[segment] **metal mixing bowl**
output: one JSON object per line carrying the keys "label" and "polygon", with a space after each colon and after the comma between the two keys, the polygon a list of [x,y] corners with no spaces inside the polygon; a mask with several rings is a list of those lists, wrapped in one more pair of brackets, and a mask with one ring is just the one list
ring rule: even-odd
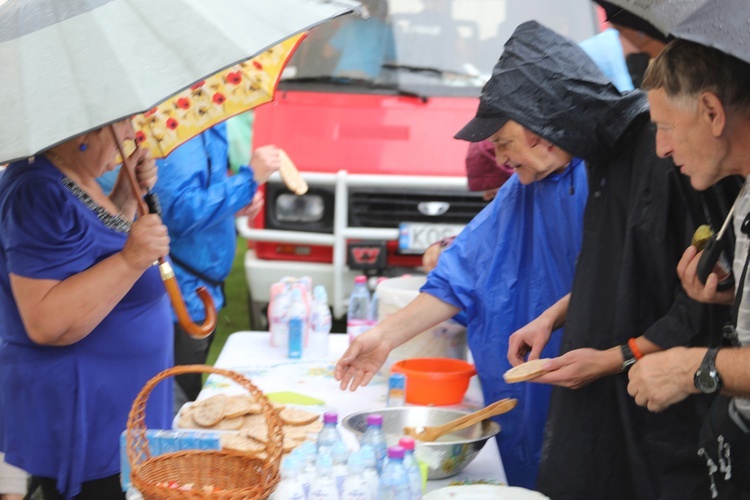
{"label": "metal mixing bowl", "polygon": [[[496,422],[486,419],[480,423],[441,437],[437,442],[426,442],[416,441],[415,457],[428,466],[428,479],[441,479],[455,475],[465,468],[476,456],[488,440],[500,431],[500,427]],[[389,446],[398,444],[398,440],[404,436],[403,430],[405,426],[413,427],[441,425],[467,414],[463,411],[435,407],[409,406],[359,412],[346,416],[342,421],[342,425],[360,438],[366,429],[367,416],[371,414],[379,414],[383,416],[383,428]]]}

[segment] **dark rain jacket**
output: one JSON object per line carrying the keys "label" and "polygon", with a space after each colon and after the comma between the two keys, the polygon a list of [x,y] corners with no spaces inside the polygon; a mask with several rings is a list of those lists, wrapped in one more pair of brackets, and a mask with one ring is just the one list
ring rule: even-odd
{"label": "dark rain jacket", "polygon": [[[507,44],[503,57],[508,59],[494,69],[516,78],[515,95],[508,99],[508,115],[520,124],[588,163],[589,197],[584,217],[583,243],[576,268],[560,353],[582,348],[609,349],[641,335],[663,348],[708,344],[710,332],[720,328],[726,309],[698,304],[686,296],[676,276],[676,266],[695,229],[716,206],[713,193],[698,195],[671,162],[655,157],[654,130],[649,121],[646,96],[639,91],[621,95],[575,44],[534,22],[522,24]],[[691,397],[659,414],[637,406],[627,392],[627,373],[602,378],[581,389],[553,388],[537,485],[538,490],[555,500],[578,499],[673,499],[708,498],[709,486],[705,463],[697,457],[697,439],[701,423],[710,401],[705,397]]]}

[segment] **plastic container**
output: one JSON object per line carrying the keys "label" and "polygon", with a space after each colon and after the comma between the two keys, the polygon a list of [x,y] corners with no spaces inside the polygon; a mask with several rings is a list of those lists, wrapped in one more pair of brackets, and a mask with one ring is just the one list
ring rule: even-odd
{"label": "plastic container", "polygon": [[355,283],[349,298],[347,314],[347,332],[350,342],[370,328],[370,304],[371,298],[369,290],[367,286],[367,278],[363,275],[355,277]]}
{"label": "plastic container", "polygon": [[324,425],[322,429],[318,434],[316,442],[317,450],[318,453],[330,453],[334,445],[337,441],[342,441],[342,437],[337,427],[338,423],[338,414],[334,412],[326,412],[323,416]]}
{"label": "plastic container", "polygon": [[314,296],[313,303],[310,314],[309,329],[309,342],[305,353],[305,357],[310,358],[325,358],[328,354],[329,335],[331,331],[332,323],[331,312],[328,305],[328,301],[326,289],[323,285],[317,285],[314,289]]}
{"label": "plastic container", "polygon": [[299,476],[304,465],[297,456],[289,456],[285,457],[281,464],[280,471],[281,479],[277,487],[268,499],[270,500],[305,500],[306,496],[303,486],[299,480]]}
{"label": "plastic container", "polygon": [[281,284],[280,289],[275,296],[272,303],[269,306],[269,312],[268,316],[271,345],[285,349],[288,347],[288,313],[291,302],[291,288],[286,284]]}
{"label": "plastic container", "polygon": [[[405,359],[420,357],[466,359],[468,350],[466,336],[466,328],[452,320],[447,320],[421,333],[392,351],[381,369],[381,374],[385,377],[389,376],[391,366],[394,362]],[[389,278],[379,283],[376,289],[379,299],[379,317],[380,321],[404,307],[419,295],[419,291],[426,281],[426,276],[408,276],[410,277]]]}
{"label": "plastic container", "polygon": [[448,358],[417,358],[398,361],[391,366],[392,372],[403,373],[406,377],[406,402],[411,404],[444,406],[457,404],[462,401],[468,388],[471,377],[477,373],[475,367],[466,361]]}
{"label": "plastic container", "polygon": [[378,473],[382,473],[383,469],[383,464],[385,460],[387,452],[387,441],[382,427],[383,423],[383,417],[379,414],[370,414],[367,418],[367,428],[363,434],[360,443],[361,446],[370,446],[375,454],[376,462],[376,466]]}
{"label": "plastic container", "polygon": [[336,441],[331,448],[331,455],[333,462],[333,468],[332,472],[334,480],[340,496],[342,494],[344,481],[348,474],[347,461],[350,455],[349,450],[345,443],[342,441]]}
{"label": "plastic container", "polygon": [[380,322],[380,303],[378,290],[377,285],[388,279],[382,276],[377,278],[375,288],[371,296],[370,310],[369,317],[371,326],[374,326]]}
{"label": "plastic container", "polygon": [[405,436],[399,439],[398,445],[404,448],[404,459],[403,464],[409,478],[410,490],[412,499],[417,500],[421,499],[423,495],[424,483],[420,467],[414,455],[415,447],[415,440],[411,437]]}
{"label": "plastic container", "polygon": [[388,461],[381,475],[379,493],[378,498],[382,500],[411,500],[409,481],[408,474],[403,465],[404,449],[400,446],[393,446],[387,449]]}
{"label": "plastic container", "polygon": [[331,454],[323,453],[317,455],[316,462],[316,476],[313,478],[308,496],[309,500],[339,500],[339,491],[336,485],[333,475],[333,464]]}
{"label": "plastic container", "polygon": [[300,359],[303,353],[305,334],[307,327],[307,308],[305,304],[300,289],[292,289],[291,302],[288,313],[288,357],[294,359]]}
{"label": "plastic container", "polygon": [[365,444],[360,446],[359,454],[361,455],[365,468],[363,474],[365,481],[367,485],[367,489],[370,493],[372,499],[376,499],[379,492],[379,475],[377,469],[377,461],[373,447]]}
{"label": "plastic container", "polygon": [[358,451],[350,455],[348,462],[348,473],[343,483],[341,495],[341,500],[375,500],[373,492],[364,476],[365,466],[364,460],[362,456]]}
{"label": "plastic container", "polygon": [[405,405],[406,376],[402,373],[391,373],[388,382],[387,407],[400,407]]}

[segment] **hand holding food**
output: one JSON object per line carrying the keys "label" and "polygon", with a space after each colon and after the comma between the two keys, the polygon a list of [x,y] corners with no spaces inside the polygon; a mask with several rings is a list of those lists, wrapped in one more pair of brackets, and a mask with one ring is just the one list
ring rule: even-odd
{"label": "hand holding food", "polygon": [[281,164],[279,171],[283,181],[289,189],[289,190],[299,196],[305,194],[308,190],[308,186],[306,182],[302,177],[299,171],[284,150],[279,149]]}
{"label": "hand holding food", "polygon": [[503,376],[506,383],[516,383],[534,379],[548,372],[542,367],[549,359],[541,359],[531,360],[516,366],[506,371]]}

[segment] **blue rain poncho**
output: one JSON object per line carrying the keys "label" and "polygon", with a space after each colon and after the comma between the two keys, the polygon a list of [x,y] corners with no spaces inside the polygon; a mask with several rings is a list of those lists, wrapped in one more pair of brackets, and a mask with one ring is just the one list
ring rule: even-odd
{"label": "blue rain poncho", "polygon": [[[588,192],[584,162],[575,158],[566,170],[529,185],[522,185],[515,174],[502,186],[493,202],[475,217],[444,252],[421,290],[465,311],[468,322],[468,341],[480,379],[486,404],[505,398],[518,398],[518,405],[513,411],[494,418],[502,427],[497,439],[509,484],[534,488],[551,388],[547,385],[528,383],[506,384],[501,375],[512,366],[507,360],[508,338],[513,332],[529,323],[570,291],[576,259],[582,239],[582,219]],[[560,335],[553,335],[541,357],[555,357],[558,352]]]}

